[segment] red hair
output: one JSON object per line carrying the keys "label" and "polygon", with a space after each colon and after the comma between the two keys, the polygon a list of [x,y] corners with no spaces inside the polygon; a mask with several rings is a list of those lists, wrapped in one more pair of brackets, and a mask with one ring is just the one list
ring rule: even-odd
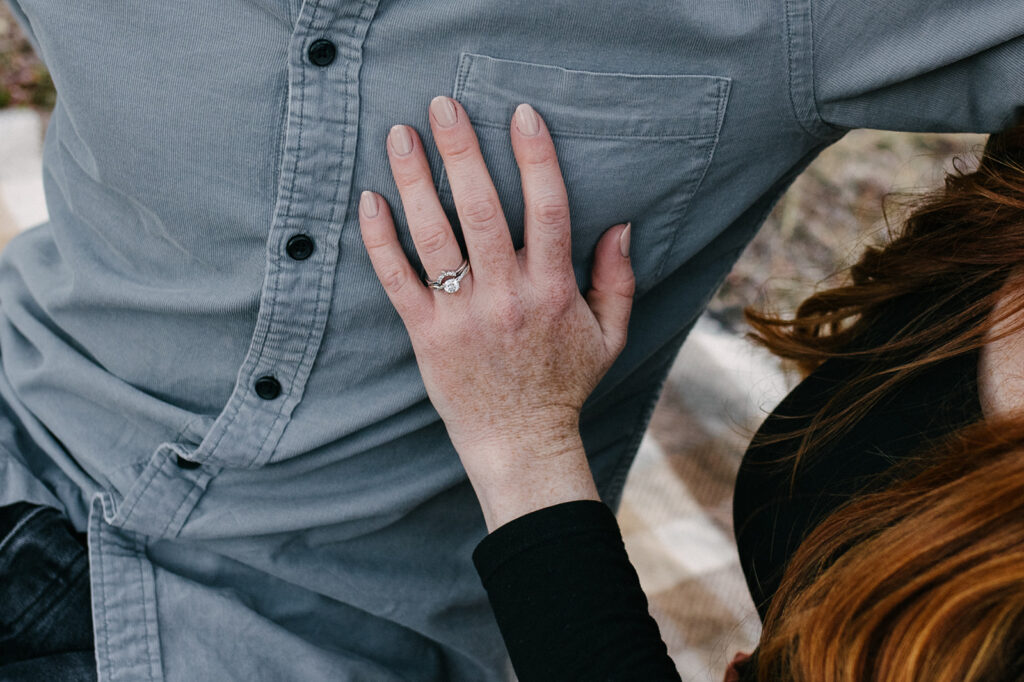
{"label": "red hair", "polygon": [[[992,421],[981,420],[950,435],[946,442],[904,463],[889,488],[845,504],[811,532],[790,561],[767,614],[756,663],[758,680],[813,682],[880,680],[890,682],[1024,679],[1024,415],[1023,411]],[[991,137],[976,171],[958,170],[947,177],[944,188],[920,200],[897,235],[883,248],[869,248],[850,270],[850,283],[809,296],[791,318],[747,310],[755,340],[809,372],[833,356],[863,358],[862,369],[813,415],[807,427],[771,439],[792,441],[794,475],[803,457],[822,450],[849,430],[883,396],[925,368],[1024,328],[1024,291],[1004,286],[1024,263],[1024,125]],[[893,337],[877,343],[870,334],[910,299],[918,301],[919,314],[901,324]]]}

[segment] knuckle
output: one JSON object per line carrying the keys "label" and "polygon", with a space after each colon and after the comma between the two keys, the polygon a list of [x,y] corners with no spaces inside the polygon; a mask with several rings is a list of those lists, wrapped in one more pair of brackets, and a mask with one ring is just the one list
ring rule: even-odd
{"label": "knuckle", "polygon": [[514,331],[522,328],[526,321],[526,312],[522,302],[518,296],[506,296],[499,300],[494,302],[491,311],[493,318],[501,329],[508,331]]}
{"label": "knuckle", "polygon": [[444,152],[446,157],[452,162],[456,164],[460,164],[472,159],[479,154],[479,150],[473,139],[459,135],[455,135],[447,140],[444,146]]}
{"label": "knuckle", "polygon": [[385,289],[392,294],[396,294],[403,290],[408,285],[409,279],[405,270],[401,268],[391,268],[381,273],[381,282]]}
{"label": "knuckle", "polygon": [[463,211],[465,221],[474,224],[490,224],[496,221],[500,213],[500,210],[491,197],[485,198],[471,198],[467,201]]}
{"label": "knuckle", "polygon": [[390,162],[392,174],[395,180],[396,185],[400,187],[413,185],[419,180],[420,176],[419,170],[410,163],[410,159],[401,157],[397,157]]}
{"label": "knuckle", "polygon": [[554,283],[554,285],[546,288],[545,294],[547,302],[551,310],[556,314],[560,314],[570,307],[578,293],[575,287],[575,279],[569,278],[572,281],[562,281]]}
{"label": "knuckle", "polygon": [[632,299],[636,292],[636,279],[631,273],[629,277],[620,283],[619,292],[620,295],[626,298]]}
{"label": "knuckle", "polygon": [[559,197],[554,195],[546,195],[537,199],[533,207],[533,214],[537,222],[541,227],[552,228],[556,228],[563,227],[569,224],[570,217],[568,204]]}
{"label": "knuckle", "polygon": [[363,232],[363,238],[366,249],[371,255],[385,251],[391,246],[392,241],[389,237],[372,232]]}
{"label": "knuckle", "polygon": [[428,169],[414,159],[410,158],[402,158],[391,163],[392,172],[396,185],[407,192],[419,192],[424,191],[426,186],[432,186],[433,182]]}
{"label": "knuckle", "polygon": [[450,240],[450,236],[447,229],[438,227],[424,229],[424,233],[420,238],[419,249],[422,255],[434,255],[440,253],[448,247]]}
{"label": "knuckle", "polygon": [[396,182],[402,195],[406,210],[421,211],[428,209],[437,195],[437,190],[431,177],[418,174],[411,174],[402,178],[396,178]]}
{"label": "knuckle", "polygon": [[557,158],[553,147],[545,145],[538,148],[532,145],[529,145],[523,158],[523,164],[534,171],[557,171],[558,167],[557,162]]}

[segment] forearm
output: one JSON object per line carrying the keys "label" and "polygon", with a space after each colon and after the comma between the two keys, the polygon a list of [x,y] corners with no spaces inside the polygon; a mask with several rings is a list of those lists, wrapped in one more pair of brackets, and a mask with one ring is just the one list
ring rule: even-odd
{"label": "forearm", "polygon": [[521,517],[490,534],[479,544],[473,556],[519,679],[523,682],[605,680],[609,681],[642,680],[647,682],[680,681],[652,616],[636,573],[629,561],[613,513],[604,505],[590,500],[557,505]]}

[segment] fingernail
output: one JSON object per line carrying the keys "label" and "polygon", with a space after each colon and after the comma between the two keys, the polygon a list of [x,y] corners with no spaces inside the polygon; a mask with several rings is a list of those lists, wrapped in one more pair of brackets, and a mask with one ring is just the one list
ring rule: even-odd
{"label": "fingernail", "polygon": [[389,138],[393,151],[400,156],[408,155],[412,150],[413,144],[412,138],[406,126],[402,125],[393,126],[389,134]]}
{"label": "fingernail", "polygon": [[620,252],[624,258],[629,258],[631,229],[631,223],[627,223],[625,228],[620,235]]}
{"label": "fingernail", "polygon": [[523,103],[518,106],[515,113],[515,118],[517,127],[522,134],[526,136],[534,136],[538,134],[540,129],[539,117],[534,109],[528,103]]}
{"label": "fingernail", "polygon": [[457,113],[454,104],[448,97],[438,96],[431,101],[430,110],[436,121],[441,127],[446,128],[453,126],[457,121]]}
{"label": "fingernail", "polygon": [[361,194],[359,207],[364,217],[368,218],[372,218],[377,216],[379,210],[377,197],[373,192],[367,191],[363,191]]}

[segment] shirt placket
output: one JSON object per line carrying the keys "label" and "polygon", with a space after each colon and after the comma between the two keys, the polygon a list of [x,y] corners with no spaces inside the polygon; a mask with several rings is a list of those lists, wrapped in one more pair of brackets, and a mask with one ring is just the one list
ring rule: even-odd
{"label": "shirt placket", "polygon": [[302,5],[289,46],[287,127],[274,215],[267,242],[266,265],[259,312],[249,349],[238,375],[233,393],[213,427],[189,458],[196,463],[238,468],[256,468],[269,461],[303,392],[326,328],[339,256],[340,235],[351,201],[359,106],[358,76],[361,64],[363,40],[376,8],[374,1],[307,0]]}

